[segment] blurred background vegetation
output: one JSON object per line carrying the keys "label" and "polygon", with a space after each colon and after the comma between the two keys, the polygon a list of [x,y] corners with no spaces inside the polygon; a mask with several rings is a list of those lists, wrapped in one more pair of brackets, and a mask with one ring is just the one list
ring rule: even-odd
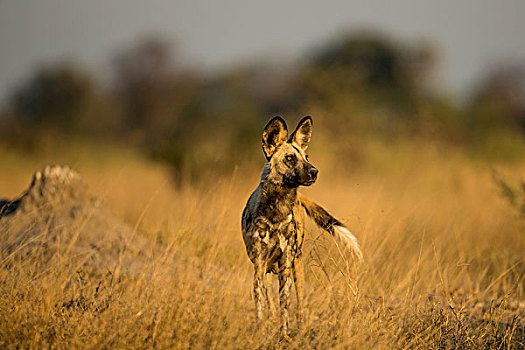
{"label": "blurred background vegetation", "polygon": [[66,147],[76,140],[122,144],[143,150],[148,156],[169,163],[175,177],[200,173],[205,169],[229,173],[239,163],[262,160],[253,155],[260,142],[260,132],[266,121],[274,115],[282,115],[293,122],[304,115],[312,115],[315,121],[318,147],[336,158],[343,169],[350,161],[353,167],[359,166],[364,157],[362,144],[373,140],[391,147],[401,142],[413,140],[434,143],[445,151],[461,150],[473,157],[510,161],[522,158],[525,152],[525,65],[500,63],[484,73],[475,89],[462,101],[436,88],[433,79],[442,54],[432,44],[400,41],[379,32],[369,31],[351,31],[339,35],[306,52],[301,60],[287,63],[269,60],[239,64],[232,68],[212,73],[201,71],[183,64],[169,41],[160,36],[149,36],[133,42],[108,58],[111,65],[111,84],[104,84],[73,60],[59,61],[39,67],[21,84],[13,88],[0,116],[0,132],[1,146],[29,153]]}

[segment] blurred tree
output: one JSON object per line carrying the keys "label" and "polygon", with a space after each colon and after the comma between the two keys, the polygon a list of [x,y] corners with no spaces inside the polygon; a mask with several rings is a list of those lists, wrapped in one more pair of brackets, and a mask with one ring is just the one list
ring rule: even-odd
{"label": "blurred tree", "polygon": [[404,114],[408,112],[414,112],[420,98],[426,93],[426,82],[436,62],[436,55],[433,49],[427,45],[410,49],[397,44],[381,35],[374,33],[358,33],[345,36],[323,48],[313,55],[310,63],[307,67],[306,82],[314,96],[322,101],[327,99],[331,101],[333,97],[342,98],[346,95],[368,101],[369,106],[382,106]]}
{"label": "blurred tree", "polygon": [[163,132],[174,127],[180,114],[192,101],[199,83],[197,76],[187,71],[183,71],[178,68],[170,45],[168,41],[158,37],[149,37],[139,41],[128,49],[121,52],[113,59],[114,78],[117,91],[122,100],[126,117],[126,123],[125,128],[144,134],[149,134],[157,132]]}
{"label": "blurred tree", "polygon": [[94,85],[92,79],[72,63],[60,63],[54,65],[41,68],[20,88],[13,95],[11,104],[15,114],[23,124],[31,124],[38,126],[45,125],[69,129],[75,127],[82,109],[94,92]]}
{"label": "blurred tree", "polygon": [[475,92],[470,107],[470,112],[472,127],[476,129],[481,129],[490,132],[490,129],[497,127],[519,127],[525,134],[525,65],[502,65],[489,72]]}

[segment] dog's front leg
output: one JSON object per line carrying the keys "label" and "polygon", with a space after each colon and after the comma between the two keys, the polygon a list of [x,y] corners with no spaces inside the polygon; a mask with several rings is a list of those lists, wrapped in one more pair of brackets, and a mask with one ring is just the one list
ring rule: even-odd
{"label": "dog's front leg", "polygon": [[264,281],[264,293],[265,293],[264,297],[266,300],[267,304],[268,316],[273,319],[274,313],[274,309],[275,307],[271,297],[268,292],[268,283],[270,286],[270,291],[271,289],[271,280],[269,280],[270,274],[266,274],[263,283]]}
{"label": "dog's front leg", "polygon": [[304,268],[302,258],[300,255],[295,257],[294,262],[293,270],[294,276],[293,274],[297,301],[297,319],[299,328],[302,328],[304,320],[303,311],[304,284]]}
{"label": "dog's front leg", "polygon": [[262,248],[262,243],[258,238],[254,245],[254,249],[256,256],[254,264],[254,283],[253,290],[255,303],[256,319],[258,321],[262,320],[263,314],[263,299],[267,298],[266,287],[265,289],[264,279],[266,271],[266,263],[263,255]]}
{"label": "dog's front leg", "polygon": [[281,333],[281,337],[288,337],[289,319],[289,314],[288,309],[289,297],[292,280],[291,274],[292,266],[291,246],[287,244],[283,251],[283,255],[281,261],[279,276],[279,287],[280,309]]}

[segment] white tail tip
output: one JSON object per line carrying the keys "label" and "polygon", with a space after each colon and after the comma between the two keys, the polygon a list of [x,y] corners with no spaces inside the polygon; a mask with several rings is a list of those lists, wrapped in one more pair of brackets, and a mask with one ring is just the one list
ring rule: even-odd
{"label": "white tail tip", "polygon": [[357,257],[358,257],[360,261],[363,261],[363,255],[359,244],[356,237],[346,228],[338,225],[333,225],[335,235],[334,235],[338,242],[344,245],[348,249],[354,252]]}

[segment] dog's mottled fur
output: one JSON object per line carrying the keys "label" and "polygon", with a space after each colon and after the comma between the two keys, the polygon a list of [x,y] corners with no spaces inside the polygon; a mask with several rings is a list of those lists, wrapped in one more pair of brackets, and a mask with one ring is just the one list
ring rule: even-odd
{"label": "dog's mottled fur", "polygon": [[275,117],[265,127],[262,137],[262,148],[267,161],[264,167],[259,185],[251,195],[242,214],[242,232],[248,255],[254,266],[254,284],[253,289],[255,302],[256,318],[261,320],[265,304],[270,305],[265,283],[266,273],[274,273],[279,275],[279,289],[281,332],[285,336],[288,332],[288,310],[289,296],[293,278],[297,298],[299,323],[302,322],[303,275],[302,248],[304,233],[304,213],[311,217],[317,225],[330,233],[340,242],[350,249],[361,259],[362,254],[356,239],[345,226],[320,206],[298,192],[298,186],[309,186],[316,181],[318,170],[309,162],[306,150],[311,137],[312,127],[312,119],[308,117],[303,118],[289,138],[286,123],[281,117]]}

